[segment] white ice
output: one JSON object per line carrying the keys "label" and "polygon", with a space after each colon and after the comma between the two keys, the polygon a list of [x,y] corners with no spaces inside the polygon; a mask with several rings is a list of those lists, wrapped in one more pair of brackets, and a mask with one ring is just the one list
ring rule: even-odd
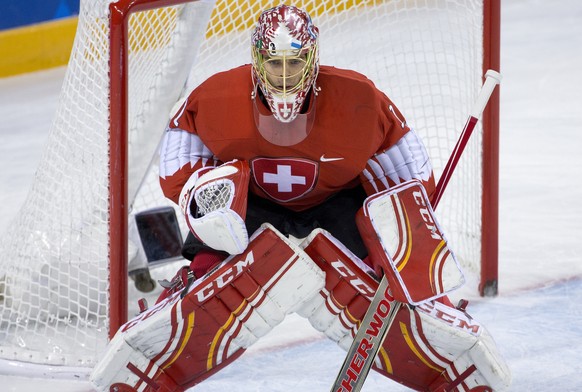
{"label": "white ice", "polygon": [[[495,338],[513,373],[512,391],[582,391],[582,66],[582,1],[505,0],[502,5],[502,34],[501,69],[504,76],[501,89],[500,232],[499,296],[495,298],[471,298],[469,312],[487,327]],[[235,363],[192,390],[206,392],[231,390],[244,391],[328,391],[344,357],[343,351],[317,333],[302,319],[290,316],[284,323],[250,349]],[[64,70],[58,69],[0,80],[0,232],[5,229],[25,199],[53,116]],[[34,392],[38,391],[87,392],[92,388],[83,381],[52,381],[0,376],[0,390],[8,392]],[[403,387],[372,373],[364,386],[364,391],[404,391]]]}

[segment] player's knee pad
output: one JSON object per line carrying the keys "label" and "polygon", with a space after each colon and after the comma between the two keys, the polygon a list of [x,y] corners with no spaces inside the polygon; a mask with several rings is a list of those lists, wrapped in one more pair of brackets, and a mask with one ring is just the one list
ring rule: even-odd
{"label": "player's knee pad", "polygon": [[314,327],[347,350],[350,346],[360,321],[364,316],[377,289],[379,283],[370,275],[374,272],[355,255],[329,233],[318,228],[310,234],[301,244],[307,254],[315,261],[325,274],[325,285],[319,294],[303,305],[297,313],[307,318]]}
{"label": "player's knee pad", "polygon": [[[428,391],[452,390],[464,391],[481,386],[490,387],[494,390],[503,390],[509,383],[509,372],[491,337],[481,324],[470,318],[466,313],[438,302],[431,302],[415,308],[404,305],[400,308],[372,367],[382,374],[414,389]],[[297,313],[308,318],[311,324],[347,351],[350,347],[360,324],[379,285],[370,275],[371,270],[327,232],[319,230],[310,235],[302,244],[306,252],[326,274],[325,286],[316,297],[304,304]]]}
{"label": "player's knee pad", "polygon": [[299,247],[288,240],[269,225],[265,225],[252,236],[249,246],[242,254],[229,257],[202,278],[195,281],[185,291],[177,292],[125,324],[116,335],[105,357],[95,369],[91,378],[98,391],[109,391],[109,386],[115,383],[128,385],[139,391],[182,391],[200,382],[236,359],[251,345],[281,322],[286,315],[293,312],[320,291],[324,283],[324,274],[318,267]]}

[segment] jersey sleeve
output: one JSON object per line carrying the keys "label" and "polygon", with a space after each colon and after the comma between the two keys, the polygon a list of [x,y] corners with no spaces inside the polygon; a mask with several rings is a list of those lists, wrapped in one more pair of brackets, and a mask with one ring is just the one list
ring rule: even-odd
{"label": "jersey sleeve", "polygon": [[220,164],[211,151],[199,137],[195,126],[196,108],[196,89],[188,98],[170,121],[163,137],[160,149],[159,176],[161,189],[166,197],[174,202],[178,203],[180,192],[192,174],[204,167],[214,167]]}
{"label": "jersey sleeve", "polygon": [[428,153],[422,141],[415,131],[409,128],[404,117],[392,102],[387,98],[383,109],[385,136],[383,143],[379,150],[368,160],[364,169],[360,175],[360,179],[366,191],[369,195],[388,189],[397,184],[414,179],[421,180],[430,198],[434,191],[435,185],[433,170]]}

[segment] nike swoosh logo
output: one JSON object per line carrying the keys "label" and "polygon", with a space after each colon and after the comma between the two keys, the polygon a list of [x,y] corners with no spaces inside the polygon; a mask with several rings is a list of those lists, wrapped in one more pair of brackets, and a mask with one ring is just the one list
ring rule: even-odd
{"label": "nike swoosh logo", "polygon": [[326,159],[325,154],[324,154],[320,157],[320,161],[323,162],[329,162],[342,160],[345,158],[341,157],[327,158]]}

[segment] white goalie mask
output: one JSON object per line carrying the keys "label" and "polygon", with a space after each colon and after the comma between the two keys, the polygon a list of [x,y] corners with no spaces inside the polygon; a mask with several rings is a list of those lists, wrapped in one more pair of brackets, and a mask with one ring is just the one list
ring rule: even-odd
{"label": "white goalie mask", "polygon": [[[267,10],[262,13],[252,34],[252,74],[255,87],[254,96],[256,96],[257,85],[270,108],[269,116],[280,123],[290,124],[296,121],[306,124],[311,123],[313,119],[298,119],[310,90],[314,86],[319,68],[318,43],[318,30],[307,13],[301,9],[291,6],[282,5]],[[255,108],[255,119],[260,118],[260,123],[275,123],[264,117],[263,112]],[[262,134],[265,127],[257,124]],[[301,130],[305,135],[309,130]],[[312,101],[309,106],[314,106]],[[290,129],[288,124],[285,128]]]}

